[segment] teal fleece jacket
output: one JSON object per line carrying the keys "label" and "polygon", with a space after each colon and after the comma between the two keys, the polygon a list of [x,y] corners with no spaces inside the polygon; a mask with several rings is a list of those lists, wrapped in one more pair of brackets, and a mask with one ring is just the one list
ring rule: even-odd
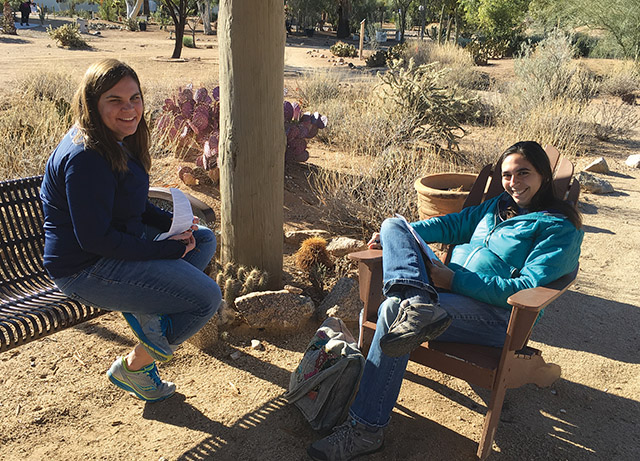
{"label": "teal fleece jacket", "polygon": [[519,215],[503,221],[498,214],[498,204],[503,194],[477,206],[467,208],[459,212],[410,224],[427,243],[437,242],[456,245],[449,266],[454,272],[451,291],[491,304],[510,309],[507,298],[522,289],[545,285],[575,270],[577,266],[584,232],[573,225],[564,215],[541,211]]}

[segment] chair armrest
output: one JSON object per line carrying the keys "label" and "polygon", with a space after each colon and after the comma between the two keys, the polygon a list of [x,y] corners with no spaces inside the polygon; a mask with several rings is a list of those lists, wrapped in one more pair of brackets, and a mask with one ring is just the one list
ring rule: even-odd
{"label": "chair armrest", "polygon": [[378,263],[382,261],[382,250],[364,250],[348,254],[349,259],[360,262],[364,262],[366,264],[371,264]]}
{"label": "chair armrest", "polygon": [[358,262],[359,282],[360,297],[364,305],[363,319],[376,322],[378,307],[382,301],[383,296],[382,293],[382,250],[365,250],[363,251],[355,252],[348,255],[350,259]]}
{"label": "chair armrest", "polygon": [[508,298],[508,303],[513,306],[507,332],[508,350],[521,350],[526,344],[530,336],[531,332],[541,310],[565,292],[574,283],[578,269],[564,276],[548,285],[522,290],[516,293]]}

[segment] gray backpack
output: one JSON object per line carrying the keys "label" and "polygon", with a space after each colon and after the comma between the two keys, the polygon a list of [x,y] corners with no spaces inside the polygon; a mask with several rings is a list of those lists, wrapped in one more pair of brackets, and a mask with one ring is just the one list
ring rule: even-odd
{"label": "gray backpack", "polygon": [[343,422],[347,415],[348,409],[357,392],[365,360],[355,340],[340,318],[329,317],[322,324],[310,342],[299,365],[291,376],[288,392],[285,395],[289,402],[295,404],[310,423],[313,430],[326,431]]}

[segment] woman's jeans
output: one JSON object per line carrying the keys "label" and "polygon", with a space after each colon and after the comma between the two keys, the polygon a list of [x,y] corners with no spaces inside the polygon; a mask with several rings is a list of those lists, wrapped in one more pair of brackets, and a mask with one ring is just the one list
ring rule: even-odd
{"label": "woman's jeans", "polygon": [[[387,298],[379,307],[376,330],[368,354],[358,393],[349,411],[350,415],[359,422],[374,427],[384,427],[389,423],[390,415],[398,397],[410,354],[400,357],[389,357],[382,353],[380,346],[380,340],[387,332],[397,316],[400,304],[403,299],[415,295],[417,289],[426,289],[430,284],[427,271],[419,245],[399,218],[391,218],[384,221],[381,227],[381,242],[383,249],[383,292]],[[446,310],[453,319],[451,325],[437,340],[441,341],[477,344],[499,347],[503,346],[510,315],[510,310],[488,304],[460,295],[448,292],[440,292],[438,296],[441,307]]]}
{"label": "woman's jeans", "polygon": [[[197,244],[184,258],[175,260],[167,259],[144,261],[129,261],[107,258],[103,258],[91,266],[69,277],[58,278],[54,281],[63,293],[79,302],[107,310],[134,313],[164,315],[169,321],[169,327],[166,335],[170,345],[177,346],[199,331],[215,313],[221,304],[221,291],[217,284],[203,272],[215,254],[216,242],[214,231],[198,225],[198,230],[192,232]],[[146,238],[153,239],[160,231],[148,226]]]}

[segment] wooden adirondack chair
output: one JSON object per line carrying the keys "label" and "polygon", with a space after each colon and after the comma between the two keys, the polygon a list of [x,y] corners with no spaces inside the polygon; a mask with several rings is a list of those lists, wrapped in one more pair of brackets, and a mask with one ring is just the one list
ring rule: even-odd
{"label": "wooden adirondack chair", "polygon": [[[549,386],[560,377],[560,366],[553,364],[547,364],[542,357],[541,351],[527,345],[534,324],[540,310],[557,298],[571,286],[577,274],[577,269],[571,274],[567,275],[547,286],[523,290],[510,297],[508,301],[513,307],[503,348],[433,341],[426,342],[412,352],[410,359],[434,369],[460,378],[468,382],[491,390],[491,395],[485,419],[483,431],[477,452],[478,458],[484,459],[490,454],[506,391],[530,383],[543,387]],[[350,254],[349,258],[359,262],[359,276],[360,296],[364,303],[363,322],[360,333],[360,345],[365,355],[368,351],[376,328],[377,311],[382,299],[382,250],[367,250]],[[557,196],[576,204],[579,193],[579,183],[572,181],[573,165],[552,146],[547,146],[545,150],[554,169],[554,189]],[[500,171],[492,171],[492,165],[487,165],[480,172],[463,207],[475,205],[496,196],[503,191]],[[447,263],[452,249],[452,245],[448,250]]]}

